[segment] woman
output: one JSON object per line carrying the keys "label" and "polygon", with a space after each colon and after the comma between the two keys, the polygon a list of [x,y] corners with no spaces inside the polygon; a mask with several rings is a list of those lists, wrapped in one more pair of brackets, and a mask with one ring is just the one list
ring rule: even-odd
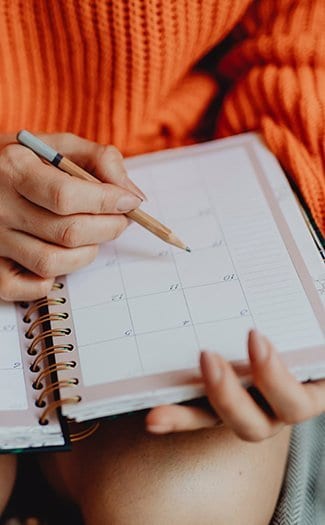
{"label": "woman", "polygon": [[[220,137],[257,128],[300,189],[321,231],[325,232],[324,145],[325,112],[324,37],[325,8],[323,1],[263,0],[151,0],[117,1],[96,0],[0,1],[0,47],[2,70],[0,97],[0,297],[5,300],[33,300],[49,292],[55,276],[74,270],[94,259],[99,243],[116,237],[128,225],[122,213],[141,204],[142,192],[128,180],[119,151],[126,155],[190,143],[198,138]],[[325,382],[301,386],[284,369],[271,343],[254,331],[248,345],[255,383],[273,409],[275,417],[268,416],[240,386],[230,366],[221,357],[207,353],[201,356],[201,369],[211,405],[226,425],[216,429],[216,415],[197,407],[172,406],[155,408],[146,417],[136,415],[101,424],[100,431],[68,453],[43,455],[40,460],[51,483],[80,506],[86,524],[211,524],[269,524],[279,495],[288,456],[291,425],[320,414],[325,410]],[[68,157],[87,168],[106,184],[94,185],[64,176],[58,181],[56,169],[43,164],[31,153],[13,142],[16,131],[21,128],[47,133],[46,140]],[[1,457],[2,508],[10,492],[14,469],[14,458]]]}

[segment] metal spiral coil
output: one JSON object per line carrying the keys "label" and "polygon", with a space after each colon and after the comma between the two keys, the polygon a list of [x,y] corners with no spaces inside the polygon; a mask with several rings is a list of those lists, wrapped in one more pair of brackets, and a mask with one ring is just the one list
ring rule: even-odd
{"label": "metal spiral coil", "polygon": [[[67,301],[63,296],[58,298],[43,298],[30,304],[22,304],[21,306],[27,309],[23,319],[24,323],[30,324],[25,333],[25,338],[32,340],[26,352],[35,358],[30,367],[30,371],[37,374],[36,378],[32,385],[34,389],[41,391],[35,402],[36,408],[43,408],[39,421],[40,425],[45,425],[49,423],[49,417],[51,413],[66,404],[74,404],[80,402],[81,397],[77,395],[69,398],[61,399],[56,398],[52,401],[48,403],[49,396],[55,394],[59,394],[62,388],[78,386],[78,379],[74,377],[55,381],[46,386],[43,383],[45,379],[60,371],[64,371],[74,369],[77,363],[73,360],[51,363],[41,369],[39,365],[47,360],[49,357],[70,352],[75,348],[71,343],[55,344],[47,344],[49,340],[53,341],[53,338],[69,336],[71,332],[71,328],[46,328],[47,325],[67,319],[70,315],[66,312],[50,312],[48,307],[62,305]],[[93,423],[90,428],[76,434],[76,440],[82,439],[93,433]],[[65,286],[61,283],[54,283],[52,290],[60,290]],[[39,317],[33,321],[31,317],[36,312],[40,313]],[[40,312],[46,308],[47,312],[42,314]],[[40,332],[35,334],[36,329]]]}

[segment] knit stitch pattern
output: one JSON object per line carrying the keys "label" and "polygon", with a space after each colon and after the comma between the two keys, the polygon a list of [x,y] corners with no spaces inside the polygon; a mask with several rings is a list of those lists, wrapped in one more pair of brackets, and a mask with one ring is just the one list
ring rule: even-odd
{"label": "knit stitch pattern", "polygon": [[299,425],[293,428],[285,478],[277,505],[270,525],[325,525],[325,498],[324,494],[325,472],[325,414]]}
{"label": "knit stitch pattern", "polygon": [[[0,133],[16,132],[20,128],[48,132],[69,131],[102,143],[113,143],[128,155],[191,143],[199,126],[213,99],[226,89],[222,104],[215,116],[215,136],[220,137],[250,130],[260,130],[290,177],[297,183],[321,230],[325,233],[325,187],[324,170],[325,148],[324,138],[325,116],[325,1],[318,0],[116,0],[0,0]],[[225,37],[231,38],[232,46],[221,45],[215,64],[208,61],[205,68],[195,66],[212,48],[217,48]]]}

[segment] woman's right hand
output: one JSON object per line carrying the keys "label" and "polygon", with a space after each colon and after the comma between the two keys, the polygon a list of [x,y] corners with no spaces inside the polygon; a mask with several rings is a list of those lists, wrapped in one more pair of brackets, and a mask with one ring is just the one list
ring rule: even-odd
{"label": "woman's right hand", "polygon": [[50,291],[55,277],[69,273],[90,263],[96,256],[99,244],[117,237],[127,227],[128,221],[124,213],[140,206],[144,195],[127,176],[121,153],[114,146],[103,146],[68,133],[41,136],[43,140],[69,158],[96,176],[104,184],[97,184],[74,178],[54,167],[46,164],[32,152],[23,146],[16,143],[7,144],[0,151],[0,299],[8,301],[27,300],[34,300],[45,295]]}

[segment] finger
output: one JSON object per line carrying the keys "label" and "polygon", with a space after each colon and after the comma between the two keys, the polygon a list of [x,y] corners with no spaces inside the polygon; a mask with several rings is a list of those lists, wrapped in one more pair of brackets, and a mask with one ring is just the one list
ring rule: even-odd
{"label": "finger", "polygon": [[204,428],[215,427],[219,420],[216,415],[198,407],[190,407],[178,405],[164,405],[152,409],[148,414],[146,418],[146,429],[150,432],[158,434],[161,434],[173,432],[192,431]]}
{"label": "finger", "polygon": [[145,194],[133,182],[128,176],[126,171],[122,154],[116,147],[111,145],[105,146],[88,140],[69,133],[40,136],[44,141],[53,147],[59,152],[94,175],[103,182],[111,183],[127,190],[139,197],[142,200],[146,199]]}
{"label": "finger", "polygon": [[8,225],[11,229],[16,229],[57,245],[73,248],[86,245],[97,244],[117,238],[128,225],[128,220],[125,215],[91,215],[85,214],[71,215],[60,217],[45,209],[37,206],[28,201],[24,200],[11,218]]}
{"label": "finger", "polygon": [[15,263],[13,261],[0,257],[0,299],[7,301],[32,301],[48,295],[53,285],[53,279],[44,279],[24,270]]}
{"label": "finger", "polygon": [[317,385],[303,385],[297,381],[293,375],[289,372],[271,343],[255,330],[250,332],[249,337],[248,345],[254,383],[264,396],[278,418],[282,421],[288,424],[293,424],[304,420],[319,414],[325,409],[325,387]]}
{"label": "finger", "polygon": [[241,385],[238,378],[230,365],[220,356],[216,354],[208,352],[202,352],[200,361],[203,378],[205,382],[207,395],[212,406],[226,425],[231,428],[241,438],[248,441],[259,441],[273,435],[279,430],[281,426],[278,422],[271,420],[253,400],[247,392]]}
{"label": "finger", "polygon": [[124,188],[137,196],[142,200],[146,200],[146,196],[138,186],[128,177],[124,162],[123,157],[119,150],[113,146],[105,146],[95,158],[94,174],[101,180],[104,182],[108,182]]}
{"label": "finger", "polygon": [[304,385],[304,388],[308,397],[310,398],[312,403],[315,408],[314,415],[319,415],[325,411],[325,380],[316,381],[310,382]]}
{"label": "finger", "polygon": [[110,213],[114,214],[125,213],[139,207],[142,201],[131,193],[111,184],[98,184],[72,177],[53,167],[44,165],[40,166],[35,158],[35,163],[23,176],[19,178],[19,182],[15,188],[18,193],[34,203],[47,209],[59,215],[68,215],[81,213],[105,214]]}
{"label": "finger", "polygon": [[0,256],[12,259],[24,267],[37,275],[46,279],[69,273],[89,264],[96,256],[98,251],[98,247],[94,245],[70,249],[48,244],[36,238],[21,232],[6,231],[1,233],[0,244]]}
{"label": "finger", "polygon": [[6,149],[4,162],[11,165],[17,175],[13,179],[13,184],[17,193],[30,201],[59,215],[68,215],[78,213],[92,213],[96,214],[117,213],[125,213],[138,207],[142,203],[141,199],[129,192],[112,184],[98,184],[73,177],[54,167],[44,164],[34,153],[19,145],[10,145]]}

